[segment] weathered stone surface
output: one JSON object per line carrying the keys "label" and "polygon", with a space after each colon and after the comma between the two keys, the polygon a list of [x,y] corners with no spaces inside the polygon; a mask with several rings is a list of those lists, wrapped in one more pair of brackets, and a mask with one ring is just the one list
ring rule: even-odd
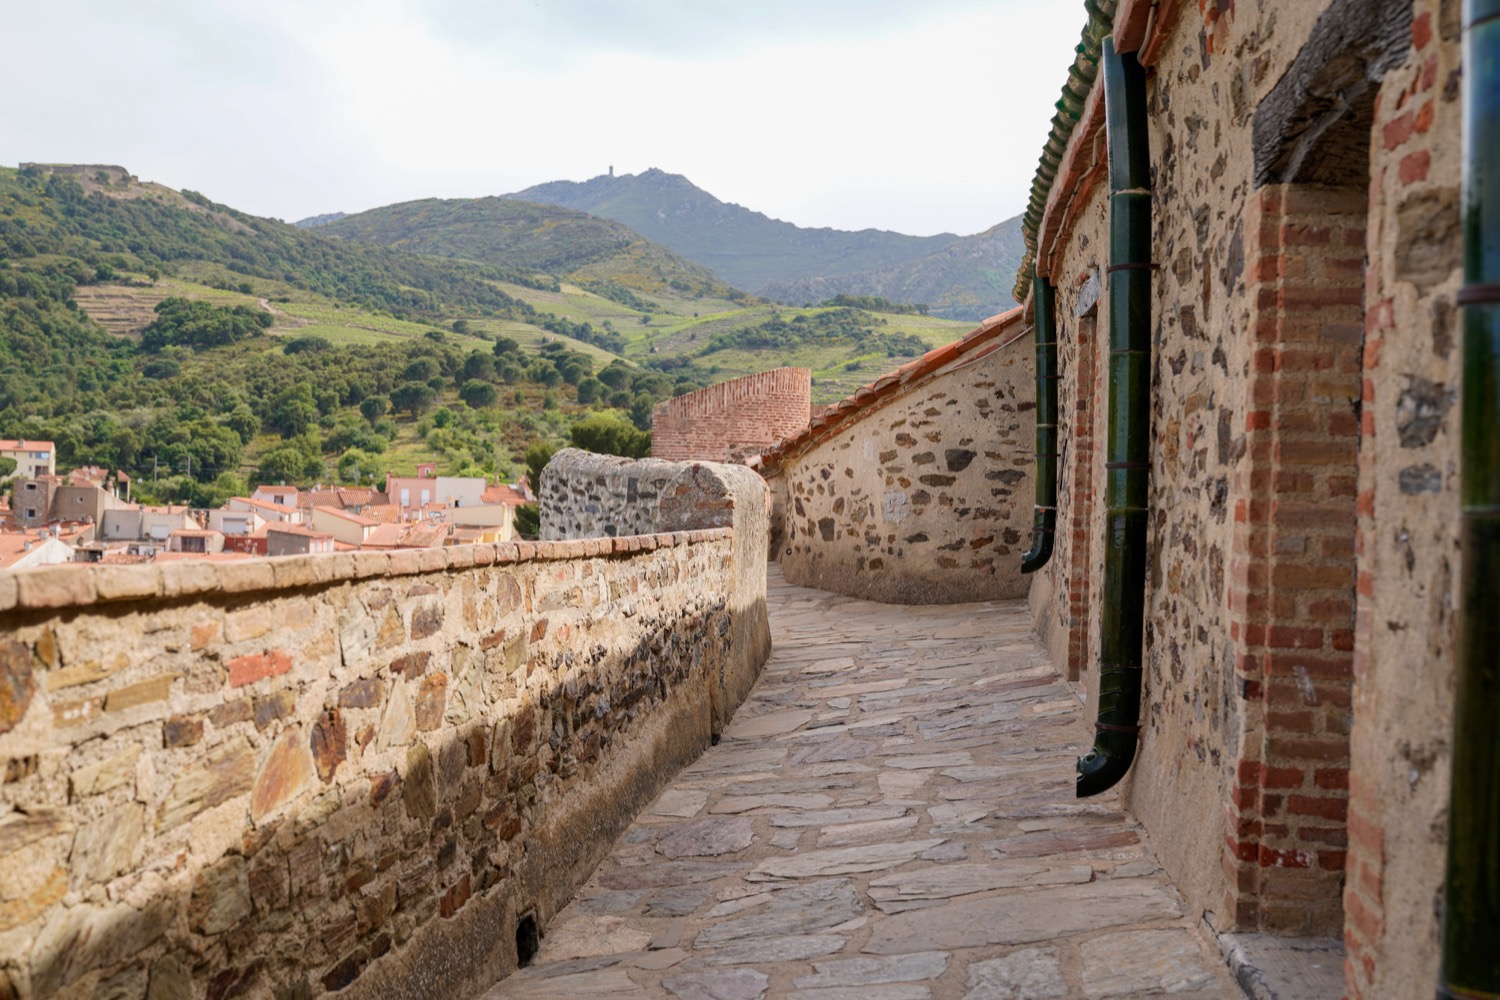
{"label": "weathered stone surface", "polygon": [[1171,890],[1153,880],[1121,879],[1080,886],[1064,886],[1043,895],[1002,895],[973,900],[958,899],[939,908],[896,914],[878,923],[864,951],[875,954],[894,954],[918,951],[1033,943],[1080,931],[1183,916],[1182,905]]}
{"label": "weathered stone surface", "polygon": [[337,708],[325,711],[313,728],[311,735],[311,749],[317,774],[324,784],[331,782],[340,764],[345,760],[347,752],[347,735],[344,717]]}
{"label": "weathered stone surface", "polygon": [[169,955],[159,959],[151,965],[149,985],[146,995],[146,1000],[191,1000],[192,992],[192,983],[190,970],[175,957]]}
{"label": "weathered stone surface", "polygon": [[770,893],[770,900],[764,907],[751,914],[710,924],[699,932],[694,942],[696,948],[719,945],[743,938],[808,934],[833,928],[859,915],[862,907],[857,893],[847,879],[832,879],[795,886]]}
{"label": "weathered stone surface", "polygon": [[313,763],[306,736],[299,727],[292,727],[283,732],[273,746],[254,784],[251,796],[250,811],[252,819],[258,822],[309,789],[314,775]]}
{"label": "weathered stone surface", "polygon": [[1069,996],[1069,988],[1064,979],[1056,949],[1024,948],[1003,957],[971,963],[968,969],[968,990],[964,1000],[1025,1000]]}
{"label": "weathered stone surface", "polygon": [[801,936],[757,937],[747,938],[717,947],[702,959],[710,965],[742,965],[756,963],[790,963],[839,952],[849,940],[845,937],[828,935],[799,935]]}
{"label": "weathered stone surface", "polygon": [[904,806],[887,806],[883,805],[831,810],[809,810],[777,814],[771,817],[771,825],[777,827],[791,827],[824,826],[880,820],[902,817],[909,810]]}
{"label": "weathered stone surface", "polygon": [[606,969],[546,977],[528,971],[503,982],[485,994],[480,1000],[570,1000],[595,997],[605,1000],[612,998],[649,997],[648,993],[631,979],[623,968]]}
{"label": "weathered stone surface", "polygon": [[662,985],[680,1000],[757,1000],[764,995],[769,979],[765,974],[749,969],[733,969],[696,972],[664,980]]}
{"label": "weathered stone surface", "polygon": [[612,916],[591,916],[578,918],[567,922],[550,933],[544,939],[540,960],[551,962],[639,951],[646,948],[653,938],[649,932],[631,927],[627,918]]}
{"label": "weathered stone surface", "polygon": [[792,764],[806,764],[824,762],[853,760],[868,757],[877,750],[878,744],[867,740],[836,739],[808,747],[797,752],[791,759]]}
{"label": "weathered stone surface", "polygon": [[255,781],[255,756],[248,745],[240,739],[219,747],[200,763],[190,767],[178,777],[162,806],[157,821],[158,831],[167,831],[187,821],[204,810],[251,791]]}
{"label": "weathered stone surface", "polygon": [[653,864],[643,867],[612,872],[600,877],[599,882],[606,887],[618,889],[640,889],[691,885],[714,880],[740,872],[740,866],[733,863],[677,861]]}
{"label": "weathered stone surface", "polygon": [[748,817],[708,818],[671,826],[659,839],[655,849],[659,853],[670,858],[714,856],[735,853],[749,846],[753,839],[753,824]]}
{"label": "weathered stone surface", "polygon": [[[907,831],[915,829],[919,824],[919,816],[907,816],[892,819],[846,824],[830,827],[820,833],[817,843],[819,847],[828,848],[877,841],[889,841]],[[953,845],[962,854],[963,845]],[[932,852],[924,852],[924,857],[929,856]]]}
{"label": "weathered stone surface", "polygon": [[173,717],[163,721],[163,747],[167,749],[197,745],[203,738],[204,724],[202,717]]}
{"label": "weathered stone surface", "polygon": [[708,889],[693,887],[681,887],[661,890],[652,894],[644,911],[647,916],[684,916],[693,912],[710,898]]}
{"label": "weathered stone surface", "polygon": [[408,689],[408,685],[398,680],[393,684],[381,722],[376,742],[377,749],[384,750],[394,746],[402,746],[410,741],[416,730],[416,721],[412,702]]}
{"label": "weathered stone surface", "polygon": [[1188,929],[1129,931],[1098,936],[1082,944],[1083,965],[1082,976],[1087,995],[1092,998],[1195,992],[1213,987],[1217,980],[1205,967],[1204,947]]}
{"label": "weathered stone surface", "polygon": [[90,882],[105,882],[128,869],[133,862],[144,834],[145,824],[145,804],[138,802],[130,802],[85,824],[77,833],[69,861],[69,867],[75,886],[81,887]]}
{"label": "weathered stone surface", "polygon": [[787,995],[788,1000],[929,1000],[932,996],[931,989],[925,985],[904,983],[850,987],[828,987],[793,991]]}
{"label": "weathered stone surface", "polygon": [[813,809],[824,808],[832,804],[832,798],[826,795],[814,794],[798,795],[768,794],[766,795],[737,795],[724,797],[710,807],[710,812],[720,814],[733,814],[768,808]]}
{"label": "weathered stone surface", "polygon": [[437,801],[436,787],[430,751],[425,743],[417,742],[408,749],[406,757],[406,768],[402,784],[402,797],[408,816],[424,822],[433,818],[436,813]]}
{"label": "weathered stone surface", "polygon": [[724,738],[746,740],[786,734],[798,729],[814,717],[816,711],[807,709],[796,709],[749,718],[736,718],[732,725],[724,732]]}
{"label": "weathered stone surface", "polygon": [[697,815],[707,803],[709,796],[706,791],[679,789],[669,789],[660,796],[650,810],[653,815],[689,818]]}
{"label": "weathered stone surface", "polygon": [[384,686],[380,678],[366,678],[346,684],[339,692],[339,708],[369,708],[378,706],[383,698]]}
{"label": "weathered stone surface", "polygon": [[954,864],[936,868],[877,876],[870,880],[869,893],[882,910],[890,911],[884,903],[922,899],[941,899],[993,890],[1036,885],[1057,885],[1087,883],[1093,879],[1093,866],[1086,864],[1062,865],[1009,865],[993,864]]}
{"label": "weathered stone surface", "polygon": [[922,839],[895,843],[811,851],[793,857],[769,859],[760,863],[746,878],[753,881],[783,878],[801,878],[838,875],[889,869],[911,861],[927,850],[942,843],[942,839]]}
{"label": "weathered stone surface", "polygon": [[209,935],[220,934],[232,928],[251,913],[251,899],[244,858],[232,855],[202,871],[194,883],[188,909],[189,924],[198,932]]}
{"label": "weathered stone surface", "polygon": [[133,781],[142,750],[139,745],[132,745],[102,761],[76,769],[69,777],[70,795],[74,800],[108,791]]}
{"label": "weathered stone surface", "polygon": [[832,987],[842,987],[927,980],[940,976],[947,968],[949,956],[942,952],[925,952],[881,958],[857,958],[816,961],[812,963],[818,974],[798,978],[793,982],[797,987],[805,989]]}
{"label": "weathered stone surface", "polygon": [[28,709],[36,686],[32,671],[32,652],[26,645],[13,640],[0,641],[0,733],[8,732],[18,724]]}
{"label": "weathered stone surface", "polygon": [[415,727],[420,731],[432,731],[442,724],[446,701],[448,677],[440,673],[424,677],[420,685],[414,711]]}

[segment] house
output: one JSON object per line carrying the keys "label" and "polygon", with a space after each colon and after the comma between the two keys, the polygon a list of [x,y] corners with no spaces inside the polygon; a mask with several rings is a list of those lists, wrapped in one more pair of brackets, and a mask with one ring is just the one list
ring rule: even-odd
{"label": "house", "polygon": [[196,554],[204,555],[218,553],[224,551],[225,537],[220,531],[194,528],[176,530],[170,533],[167,542],[167,551],[173,553]]}
{"label": "house", "polygon": [[294,495],[280,494],[287,502],[275,502],[247,497],[233,497],[227,502],[224,509],[236,512],[253,512],[259,514],[262,519],[269,523],[304,524],[304,514],[296,504]]}
{"label": "house", "polygon": [[477,528],[487,529],[483,541],[507,541],[514,537],[515,504],[500,503],[484,503],[475,506],[454,508],[444,512],[444,519],[447,523],[464,529]]}
{"label": "house", "polygon": [[[398,477],[388,474],[385,491],[391,502],[404,511],[418,511],[431,504],[452,507],[473,506],[482,503],[487,481],[480,477],[440,477],[429,475],[413,477]],[[423,466],[422,469],[430,472],[432,466]]]}
{"label": "house", "polygon": [[226,507],[208,511],[208,527],[220,532],[227,537],[248,537],[253,535],[268,522],[257,510],[233,510]]}
{"label": "house", "polygon": [[0,458],[10,458],[16,462],[16,469],[10,476],[0,477],[0,481],[14,477],[29,479],[56,475],[56,449],[54,443],[49,441],[18,439],[0,439]]}
{"label": "house", "polygon": [[97,537],[103,542],[149,542],[164,548],[173,531],[198,529],[202,527],[187,506],[165,505],[166,506],[123,507],[107,509],[103,512]]}
{"label": "house", "polygon": [[382,522],[335,507],[313,507],[311,511],[311,527],[314,531],[330,535],[339,542],[354,546],[363,546],[370,535]]}
{"label": "house", "polygon": [[327,553],[335,551],[335,537],[332,533],[323,532],[300,525],[286,525],[278,524],[268,526],[265,533],[266,543],[266,555],[273,557],[289,555],[305,555],[319,553]]}
{"label": "house", "polygon": [[38,531],[14,532],[0,532],[0,572],[17,570],[40,566],[70,563],[74,561],[74,547],[45,529]]}
{"label": "house", "polygon": [[294,486],[274,485],[260,485],[252,493],[250,499],[279,506],[293,507],[297,506],[298,489]]}

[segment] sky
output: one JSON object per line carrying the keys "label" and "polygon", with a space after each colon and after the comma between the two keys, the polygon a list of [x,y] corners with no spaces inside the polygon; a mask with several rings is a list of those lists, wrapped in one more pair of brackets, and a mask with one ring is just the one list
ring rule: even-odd
{"label": "sky", "polygon": [[246,212],[292,221],[324,212],[352,212],[416,198],[498,195],[546,182],[661,169],[684,176],[717,197],[804,226],[886,229],[919,235],[978,232],[1021,212],[1085,15],[1082,0],[275,0],[0,0],[0,166],[27,161],[120,164],[143,179],[197,191]]}

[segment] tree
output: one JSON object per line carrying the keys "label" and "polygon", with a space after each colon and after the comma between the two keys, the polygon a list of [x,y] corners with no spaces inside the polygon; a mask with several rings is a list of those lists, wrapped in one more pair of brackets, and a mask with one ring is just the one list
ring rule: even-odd
{"label": "tree", "polygon": [[580,404],[591,404],[601,397],[606,391],[605,385],[595,377],[589,377],[580,380],[577,385],[577,399]]}
{"label": "tree", "polygon": [[498,398],[498,392],[491,382],[472,379],[464,383],[459,395],[467,405],[475,409],[483,409],[494,405]]}
{"label": "tree", "polygon": [[16,460],[7,456],[0,456],[0,480],[10,476],[17,470],[17,464]]}
{"label": "tree", "polygon": [[394,408],[409,411],[414,420],[428,409],[437,398],[437,394],[430,385],[419,381],[408,381],[391,391],[391,403]]}
{"label": "tree", "polygon": [[441,366],[435,359],[428,357],[418,357],[407,366],[403,373],[403,380],[409,382],[427,382],[441,374]]}
{"label": "tree", "polygon": [[525,457],[528,473],[533,490],[539,492],[542,473],[547,463],[557,450],[557,446],[544,442],[537,442],[526,448]]}
{"label": "tree", "polygon": [[539,535],[539,511],[538,504],[522,504],[515,509],[514,520],[514,527],[518,536],[527,540],[536,540]]}
{"label": "tree", "polygon": [[612,410],[592,414],[575,424],[570,431],[571,442],[575,447],[596,453],[632,458],[649,457],[651,448],[651,433],[636,428],[617,411]]}
{"label": "tree", "polygon": [[311,385],[304,382],[286,387],[276,397],[270,413],[271,422],[284,438],[297,437],[318,421],[319,413]]}
{"label": "tree", "polygon": [[521,352],[519,343],[510,337],[499,336],[495,339],[492,349],[493,356],[498,359],[513,356],[519,356]]}
{"label": "tree", "polygon": [[300,449],[292,446],[281,446],[263,455],[255,477],[258,483],[291,483],[315,478],[321,470],[321,462],[311,458]]}
{"label": "tree", "polygon": [[360,414],[372,425],[387,412],[388,407],[386,398],[371,395],[364,398],[359,405]]}
{"label": "tree", "polygon": [[473,380],[492,382],[495,377],[496,368],[494,358],[475,350],[467,356],[459,372],[459,380],[461,384]]}

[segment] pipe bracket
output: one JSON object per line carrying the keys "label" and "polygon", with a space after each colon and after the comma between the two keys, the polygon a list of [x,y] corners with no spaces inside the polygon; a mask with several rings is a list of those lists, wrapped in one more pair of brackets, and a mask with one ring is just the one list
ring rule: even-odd
{"label": "pipe bracket", "polygon": [[1479,283],[1466,286],[1458,291],[1455,297],[1456,304],[1462,306],[1492,304],[1500,304],[1500,283]]}

